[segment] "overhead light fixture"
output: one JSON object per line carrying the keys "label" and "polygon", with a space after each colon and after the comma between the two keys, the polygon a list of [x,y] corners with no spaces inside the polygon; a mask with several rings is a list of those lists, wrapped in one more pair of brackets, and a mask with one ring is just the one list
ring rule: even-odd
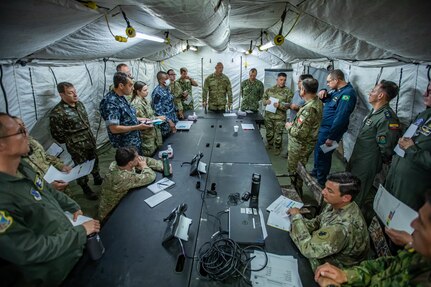
{"label": "overhead light fixture", "polygon": [[197,51],[198,50],[196,46],[191,46],[190,45],[189,50],[193,51]]}
{"label": "overhead light fixture", "polygon": [[269,41],[271,42],[268,42],[265,44],[258,47],[259,51],[264,51],[275,46],[274,42],[273,41]]}
{"label": "overhead light fixture", "polygon": [[134,37],[147,40],[161,43],[165,42],[165,39],[162,38],[157,36],[149,35],[138,32],[136,32],[136,36]]}
{"label": "overhead light fixture", "polygon": [[252,45],[252,41],[250,41],[250,45],[249,50],[246,51],[245,54],[248,55],[252,54],[253,49]]}
{"label": "overhead light fixture", "polygon": [[193,51],[197,51],[199,49],[195,46],[193,46],[189,45],[188,40],[186,40],[186,46],[183,50],[183,52],[185,52],[189,50]]}

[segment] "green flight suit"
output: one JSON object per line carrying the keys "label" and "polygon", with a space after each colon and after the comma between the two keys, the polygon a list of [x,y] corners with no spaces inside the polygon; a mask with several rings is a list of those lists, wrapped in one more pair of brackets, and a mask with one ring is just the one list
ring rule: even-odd
{"label": "green flight suit", "polygon": [[261,101],[263,96],[264,90],[264,86],[262,82],[256,79],[254,82],[249,79],[246,80],[244,80],[241,84],[241,93],[242,97],[241,108],[242,111],[250,110],[254,112],[257,112],[259,108],[259,101]]}
{"label": "green flight suit", "polygon": [[386,178],[385,188],[397,198],[417,211],[425,203],[424,195],[426,190],[431,188],[431,108],[428,108],[419,114],[413,122],[419,126],[415,134],[412,138],[415,145],[405,150],[405,156],[401,157],[395,154]]}
{"label": "green flight suit", "polygon": [[388,287],[397,287],[412,286],[423,287],[430,286],[431,266],[431,260],[413,251],[400,250],[397,256],[393,256],[381,257],[377,259],[364,261],[357,266],[343,270],[347,276],[347,283],[341,286],[359,286]]}
{"label": "green flight suit", "polygon": [[263,96],[264,106],[266,106],[266,101],[271,97],[275,98],[279,100],[279,105],[276,110],[276,113],[273,113],[266,111],[264,117],[267,143],[270,148],[274,145],[276,150],[280,150],[282,147],[282,135],[285,128],[286,116],[286,112],[287,108],[281,103],[291,103],[293,96],[292,91],[286,87],[279,88],[276,84],[274,87],[270,88],[265,91]]}
{"label": "green flight suit", "polygon": [[2,195],[0,199],[0,258],[12,263],[17,266],[26,281],[39,286],[56,286],[61,283],[81,256],[86,242],[86,231],[82,225],[74,227],[64,213],[65,210],[73,213],[81,209],[79,205],[66,195],[49,187],[48,183],[43,180],[42,176],[34,171],[26,161],[21,161],[17,177],[0,172],[0,191]]}
{"label": "green flight suit", "polygon": [[[83,104],[78,101],[74,108],[63,101],[62,101],[51,110],[49,115],[50,121],[50,128],[52,137],[60,143],[65,143],[67,150],[71,156],[75,164],[81,164],[88,160],[96,159],[91,174],[96,175],[99,171],[96,141],[92,133],[87,113]],[[77,179],[77,183],[81,186],[85,186],[88,182],[88,175]]]}
{"label": "green flight suit", "polygon": [[[183,79],[181,78],[176,81],[180,84],[182,90],[188,92],[188,97],[186,98],[182,97],[182,102],[183,110],[186,111],[190,110],[194,110],[194,106],[192,92],[192,87],[191,80],[187,79]],[[190,103],[187,104],[186,102],[189,97],[191,97],[191,99]]]}
{"label": "green flight suit", "polygon": [[291,229],[290,236],[302,254],[309,259],[312,269],[314,270],[323,263],[328,262],[339,267],[349,267],[357,264],[366,259],[370,247],[367,226],[359,208],[355,202],[352,202],[338,210],[334,210],[330,204],[326,205],[321,214],[310,220],[303,218],[301,214],[297,214],[291,217]]}
{"label": "green flight suit", "polygon": [[205,79],[204,84],[202,91],[202,101],[207,103],[209,110],[221,111],[225,110],[227,105],[230,106],[232,105],[232,92],[231,83],[228,77],[225,74],[217,75],[215,73],[210,75]]}
{"label": "green flight suit", "polygon": [[[142,145],[143,154],[146,156],[152,156],[158,147],[161,147],[163,144],[162,135],[159,126],[155,124],[154,128],[143,130],[141,131]],[[137,117],[147,118],[151,119],[155,119],[155,115],[153,110],[150,104],[144,99],[140,97],[136,96],[130,104],[135,108]]]}
{"label": "green flight suit", "polygon": [[394,148],[397,143],[400,136],[400,124],[397,116],[387,103],[376,111],[372,110],[365,118],[355,144],[347,169],[361,180],[361,188],[359,193],[354,200],[362,209],[366,200],[369,195],[376,175],[381,171],[383,163],[389,163],[392,158]]}
{"label": "green flight suit", "polygon": [[109,171],[105,176],[105,179],[102,185],[101,198],[99,206],[98,216],[100,220],[103,220],[127,193],[130,189],[147,185],[154,181],[156,177],[156,173],[152,170],[163,171],[163,165],[162,161],[145,157],[148,167],[142,170],[138,170],[134,168],[130,171],[119,169],[115,161],[110,164]]}
{"label": "green flight suit", "polygon": [[169,88],[171,93],[174,97],[174,103],[178,110],[179,111],[183,111],[184,109],[182,103],[183,94],[183,90],[181,86],[177,81],[174,81],[170,83]]}
{"label": "green flight suit", "polygon": [[294,120],[292,125],[288,130],[289,141],[288,142],[288,161],[287,166],[289,175],[294,175],[293,185],[297,191],[302,190],[303,181],[296,173],[298,162],[300,162],[305,166],[309,157],[312,152],[317,141],[317,137],[323,113],[323,105],[321,100],[316,96],[315,98],[308,101],[306,103],[298,112]]}

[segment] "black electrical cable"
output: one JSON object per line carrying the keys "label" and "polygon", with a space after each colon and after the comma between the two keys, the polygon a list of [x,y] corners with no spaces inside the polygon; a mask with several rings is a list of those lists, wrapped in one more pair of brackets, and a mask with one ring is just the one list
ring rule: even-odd
{"label": "black electrical cable", "polygon": [[35,95],[33,82],[31,69],[29,66],[29,72],[30,82],[32,90],[32,93],[34,105],[35,117],[36,121],[38,120],[37,105]]}
{"label": "black electrical cable", "polygon": [[3,94],[5,103],[6,113],[10,114],[9,113],[9,107],[8,103],[7,96],[3,83],[3,68],[1,64],[0,67],[0,84]]}
{"label": "black electrical cable", "polygon": [[376,79],[375,85],[377,85],[379,82],[383,71],[383,67],[381,67],[380,71]]}
{"label": "black electrical cable", "polygon": [[399,92],[397,96],[395,111],[395,114],[398,115],[398,110],[399,100],[401,88],[402,77],[403,73],[403,68],[401,68],[400,72],[399,85],[398,83],[399,91]]}
{"label": "black electrical cable", "polygon": [[85,67],[90,80],[91,86],[93,86],[93,81],[90,73],[88,68],[86,64],[84,65]]}
{"label": "black electrical cable", "polygon": [[55,83],[56,87],[58,83],[58,82],[55,74],[52,68],[50,66],[49,69],[53,75]]}

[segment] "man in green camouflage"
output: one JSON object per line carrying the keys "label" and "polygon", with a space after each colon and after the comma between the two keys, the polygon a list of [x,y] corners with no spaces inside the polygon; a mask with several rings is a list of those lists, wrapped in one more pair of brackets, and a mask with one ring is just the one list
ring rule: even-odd
{"label": "man in green camouflage", "polygon": [[177,114],[179,119],[184,119],[184,110],[182,102],[183,97],[184,93],[182,88],[180,84],[176,81],[176,74],[174,70],[170,68],[167,72],[169,79],[169,89],[171,93],[174,97],[174,103],[178,111]]}
{"label": "man in green camouflage", "polygon": [[346,269],[340,269],[328,263],[318,267],[315,272],[315,280],[321,286],[339,286],[343,285],[350,286],[373,286],[382,287],[405,286],[421,286],[423,287],[431,285],[431,195],[428,191],[425,204],[419,210],[418,217],[412,221],[411,225],[414,230],[407,248],[398,252],[397,256],[387,256],[372,260],[363,261],[357,266]]}
{"label": "man in green camouflage", "polygon": [[[103,180],[99,173],[97,150],[96,149],[96,141],[92,133],[86,110],[83,104],[79,100],[76,90],[72,84],[67,82],[61,82],[56,86],[62,100],[51,110],[49,115],[50,121],[50,128],[52,137],[60,143],[65,143],[67,150],[71,156],[75,164],[81,164],[86,161],[95,159],[94,167],[92,173],[95,185],[101,185]],[[88,199],[95,200],[99,197],[95,194],[88,185],[88,175],[77,179],[77,183],[82,187],[84,193]]]}
{"label": "man in green camouflage", "polygon": [[132,147],[121,147],[116,150],[115,160],[110,164],[108,173],[106,174],[104,182],[102,185],[101,198],[98,215],[99,219],[102,220],[110,213],[130,189],[147,185],[154,181],[157,176],[153,170],[163,171],[163,165],[162,161],[151,158],[139,156],[136,150]]}
{"label": "man in green camouflage", "polygon": [[[276,155],[280,154],[282,146],[282,135],[285,128],[286,116],[286,112],[291,102],[293,97],[293,93],[285,86],[287,75],[284,73],[279,73],[277,77],[276,85],[266,90],[263,97],[263,102],[264,106],[272,105],[276,108],[276,112],[274,113],[267,111],[266,110],[264,118],[265,122],[266,136],[268,147],[269,150],[274,146]],[[270,99],[271,97],[279,100],[273,103]]]}
{"label": "man in green camouflage", "polygon": [[[376,174],[381,171],[383,163],[388,164],[391,162],[394,148],[400,136],[400,124],[398,118],[389,105],[390,101],[397,96],[400,88],[393,82],[383,80],[373,88],[369,94],[368,102],[373,106],[371,110],[364,120],[353,150],[347,169],[361,180],[361,191],[355,199],[355,202],[360,206],[364,213],[368,210],[372,209],[373,196],[369,196]],[[367,198],[370,205],[365,205]]]}
{"label": "man in green camouflage", "polygon": [[194,106],[192,92],[192,86],[198,86],[198,84],[195,80],[188,76],[188,72],[187,68],[183,67],[181,69],[180,67],[180,72],[181,76],[177,81],[180,85],[183,91],[183,96],[182,100],[183,110],[186,111],[190,110],[194,110]]}
{"label": "man in green camouflage", "polygon": [[301,162],[305,166],[309,157],[312,152],[317,141],[317,137],[323,111],[323,104],[317,96],[318,85],[319,85],[317,80],[312,78],[307,78],[302,81],[299,95],[305,100],[305,104],[296,115],[293,121],[286,123],[285,127],[287,128],[289,137],[288,146],[288,161],[287,166],[289,175],[293,175],[292,182],[296,190],[302,195],[302,188],[303,182],[296,172],[298,162]]}
{"label": "man in green camouflage", "polygon": [[257,70],[254,68],[252,68],[249,73],[249,79],[245,80],[241,83],[241,93],[242,97],[241,108],[242,111],[250,110],[254,112],[257,112],[259,108],[259,100],[261,102],[264,91],[264,87],[261,81],[256,79],[257,74]]}
{"label": "man in green camouflage", "polygon": [[349,267],[357,264],[367,258],[367,254],[369,250],[369,237],[366,224],[359,208],[353,199],[360,189],[360,179],[347,172],[342,172],[329,175],[322,193],[325,202],[328,203],[323,210],[317,217],[310,220],[303,218],[298,208],[291,208],[286,212],[291,215],[291,229],[290,236],[302,254],[309,259],[312,269],[315,270],[321,263],[328,262],[340,267]]}
{"label": "man in green camouflage", "polygon": [[223,64],[220,62],[218,62],[215,67],[215,73],[211,74],[205,80],[204,85],[202,91],[202,99],[204,108],[208,107],[209,110],[218,111],[225,111],[226,109],[230,110],[232,105],[232,92],[231,83],[228,77],[223,74]]}

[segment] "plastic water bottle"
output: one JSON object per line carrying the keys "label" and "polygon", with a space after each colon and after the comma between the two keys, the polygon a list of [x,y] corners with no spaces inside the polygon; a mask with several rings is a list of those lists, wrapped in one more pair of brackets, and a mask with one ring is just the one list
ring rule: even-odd
{"label": "plastic water bottle", "polygon": [[168,153],[167,152],[163,152],[162,154],[163,170],[163,174],[166,178],[167,177],[171,175],[170,170],[170,166],[168,157]]}

